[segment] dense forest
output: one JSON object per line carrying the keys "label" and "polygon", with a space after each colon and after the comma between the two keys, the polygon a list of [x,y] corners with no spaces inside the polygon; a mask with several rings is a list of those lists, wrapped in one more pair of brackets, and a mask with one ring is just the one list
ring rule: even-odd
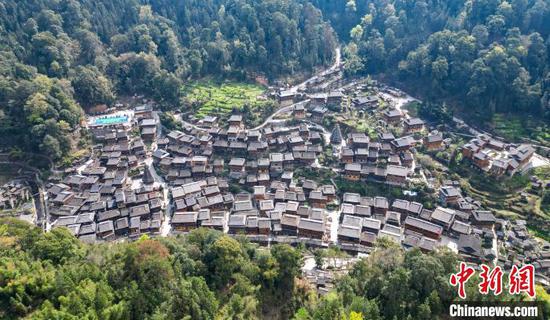
{"label": "dense forest", "polygon": [[453,101],[481,120],[488,120],[496,112],[534,115],[539,118],[542,113],[550,119],[550,0],[461,0],[439,1],[424,0],[418,1],[386,0],[363,1],[357,0],[313,0],[314,5],[320,8],[343,40],[349,41],[345,49],[347,72],[351,74],[383,74],[390,79],[401,82],[427,99]]}
{"label": "dense forest", "polygon": [[[339,280],[335,290],[320,298],[313,287],[300,277],[303,249],[282,245],[274,245],[269,249],[259,247],[240,238],[235,239],[216,231],[199,229],[183,237],[154,239],[142,238],[132,243],[84,244],[62,227],[47,233],[17,219],[2,219],[0,223],[0,319],[27,318],[32,319],[276,319],[317,320],[352,319],[437,319],[447,313],[449,302],[456,298],[456,289],[448,286],[448,277],[457,267],[457,256],[447,251],[424,255],[418,250],[405,251],[388,240],[380,241],[375,252],[355,265],[350,273]],[[476,281],[469,281],[468,296],[477,299],[494,299],[494,295],[479,297]],[[537,289],[538,299],[549,299],[542,289]],[[519,299],[502,294],[498,300]]]}
{"label": "dense forest", "polygon": [[345,69],[348,74],[378,74],[397,82],[428,100],[445,100],[463,108],[468,115],[482,122],[490,119],[494,113],[509,113],[550,117],[550,2],[546,0],[485,0],[419,1],[383,0],[366,1],[346,0],[274,0],[266,1],[244,0],[175,1],[169,0],[45,0],[25,1],[8,0],[0,2],[0,133],[3,137],[0,147],[18,146],[29,151],[36,151],[57,159],[68,153],[78,140],[78,126],[83,110],[99,104],[111,104],[118,95],[140,94],[154,99],[164,107],[179,105],[182,85],[189,79],[210,76],[248,80],[259,74],[270,79],[312,71],[315,67],[330,63],[338,38],[344,43]]}
{"label": "dense forest", "polygon": [[330,25],[324,21],[320,11],[306,1],[202,0],[179,1],[157,0],[44,0],[27,1],[7,0],[0,2],[0,135],[8,139],[2,139],[2,146],[16,146],[40,152],[57,159],[68,152],[77,138],[68,134],[77,130],[82,112],[80,106],[87,108],[100,104],[111,104],[118,95],[140,94],[154,99],[164,107],[175,107],[180,102],[181,88],[186,79],[210,76],[244,79],[259,75],[271,78],[303,72],[311,72],[314,68],[332,62],[336,37]]}
{"label": "dense forest", "polygon": [[345,69],[348,74],[378,74],[390,81],[397,82],[427,100],[443,100],[462,108],[467,116],[480,122],[488,121],[496,113],[532,115],[547,122],[550,117],[550,0],[475,0],[429,1],[376,0],[370,1],[344,0],[271,0],[267,1],[241,0],[174,1],[170,0],[40,0],[28,1],[5,0],[0,3],[0,133],[4,138],[0,143],[3,149],[14,146],[41,153],[57,159],[68,153],[78,140],[78,125],[84,110],[100,104],[111,104],[118,95],[140,94],[154,99],[165,108],[177,106],[180,102],[182,85],[189,79],[210,76],[243,80],[261,75],[271,79],[312,71],[316,67],[330,63],[339,38],[344,43]]}

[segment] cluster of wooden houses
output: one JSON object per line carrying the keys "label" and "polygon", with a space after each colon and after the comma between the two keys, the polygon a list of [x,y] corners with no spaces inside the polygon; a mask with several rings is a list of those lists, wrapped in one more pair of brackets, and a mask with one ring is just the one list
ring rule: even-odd
{"label": "cluster of wooden houses", "polygon": [[[185,128],[184,132],[178,131],[170,131],[166,137],[157,140],[158,149],[153,153],[154,164],[164,176],[169,184],[179,185],[213,176],[224,175],[232,182],[251,187],[258,185],[268,186],[276,179],[283,181],[290,182],[293,177],[292,169],[312,165],[323,151],[323,139],[320,132],[312,129],[306,124],[291,127],[281,126],[268,126],[259,130],[245,130],[242,122],[242,118],[233,116],[227,129],[214,126],[207,129]],[[231,127],[236,129],[230,132]]]}
{"label": "cluster of wooden houses", "polygon": [[17,209],[26,203],[32,200],[31,190],[28,184],[23,181],[17,180],[13,180],[6,183],[0,187],[0,211],[5,210],[13,210]]}
{"label": "cluster of wooden houses", "polygon": [[[97,161],[93,162],[79,173],[68,174],[62,181],[51,184],[47,191],[48,195],[48,211],[53,227],[68,227],[74,235],[86,241],[93,242],[97,240],[113,240],[119,237],[132,236],[138,236],[144,233],[159,233],[164,217],[165,202],[162,187],[155,183],[151,167],[145,167],[143,175],[138,179],[141,183],[138,188],[131,188],[135,177],[128,177],[128,167],[114,168],[106,165],[111,158],[103,152]],[[118,156],[125,159],[127,155]]]}
{"label": "cluster of wooden houses", "polygon": [[522,219],[512,220],[503,220],[499,219],[498,222],[499,227],[496,233],[499,241],[504,244],[505,249],[504,254],[499,255],[497,263],[507,270],[514,265],[522,265],[528,263],[534,265],[536,272],[536,279],[547,286],[550,285],[550,244],[546,240],[541,244],[539,239],[535,239],[530,233],[527,228],[527,221]]}
{"label": "cluster of wooden houses", "polygon": [[298,186],[280,181],[275,181],[269,186],[255,186],[252,193],[242,193],[232,194],[225,188],[219,188],[220,183],[214,177],[190,183],[172,188],[171,193],[175,204],[171,224],[173,232],[186,232],[199,227],[213,228],[222,231],[226,231],[230,234],[244,234],[255,237],[261,242],[272,238],[276,240],[278,236],[307,238],[317,240],[319,244],[327,243],[329,239],[327,231],[328,217],[325,210],[326,204],[336,200],[336,191],[332,185],[317,186],[315,182],[306,180]]}
{"label": "cluster of wooden houses", "polygon": [[[152,109],[147,107],[136,108],[133,120],[129,124],[123,123],[107,125],[100,129],[92,130],[99,145],[94,148],[92,156],[88,162],[80,167],[74,167],[67,170],[64,178],[50,181],[47,193],[47,210],[52,227],[67,227],[76,236],[85,241],[93,242],[97,240],[111,240],[121,237],[135,237],[145,233],[159,234],[165,216],[164,212],[166,205],[162,186],[155,178],[154,168],[146,165],[144,161],[147,155],[147,149],[143,140],[155,139],[157,126],[153,124]],[[132,129],[139,126],[140,136],[132,136]]]}
{"label": "cluster of wooden houses", "polygon": [[[320,133],[304,123],[297,126],[267,126],[259,130],[245,130],[242,117],[234,115],[229,119],[227,128],[219,128],[215,120],[202,122],[202,129],[184,127],[184,131],[170,131],[165,138],[157,141],[158,149],[153,154],[155,166],[171,187],[170,192],[174,209],[170,223],[174,232],[185,232],[197,227],[204,227],[224,230],[231,234],[243,233],[258,237],[259,241],[272,237],[308,238],[321,243],[327,241],[327,214],[325,209],[328,204],[336,201],[336,191],[333,185],[318,185],[313,181],[295,179],[293,169],[311,166],[323,151],[323,139]],[[235,190],[235,186],[249,190],[248,194]],[[302,110],[293,111],[299,116]]]}
{"label": "cluster of wooden houses", "polygon": [[[352,99],[356,108],[372,110],[379,122],[377,137],[370,137],[366,134],[361,132],[353,132],[349,133],[340,150],[340,161],[342,165],[344,178],[351,181],[372,180],[402,187],[406,186],[414,171],[414,155],[417,148],[422,146],[428,151],[441,150],[445,146],[443,136],[438,130],[425,134],[425,123],[421,119],[406,117],[401,110],[392,107],[378,111],[380,99],[373,96],[364,97],[360,96]],[[331,139],[332,143],[339,143],[340,139]],[[340,133],[338,131],[333,131],[333,136]],[[400,135],[395,137],[394,132]]]}
{"label": "cluster of wooden houses", "polygon": [[472,165],[483,171],[488,172],[496,176],[501,176],[506,174],[512,176],[523,168],[528,164],[535,152],[534,148],[528,144],[508,144],[495,139],[485,134],[481,134],[471,140],[462,147],[462,155],[466,158],[471,160]]}
{"label": "cluster of wooden houses", "polygon": [[[390,200],[384,197],[364,197],[354,193],[344,193],[340,199],[335,186],[293,176],[295,169],[320,165],[317,160],[324,151],[325,141],[317,126],[306,121],[297,121],[298,125],[271,124],[256,130],[246,129],[241,115],[233,114],[222,128],[215,116],[204,117],[194,126],[168,132],[157,138],[159,124],[149,104],[134,109],[130,121],[113,124],[94,125],[91,132],[100,143],[86,165],[68,170],[65,177],[50,184],[47,193],[48,211],[53,227],[66,227],[84,241],[111,240],[121,237],[135,237],[145,233],[159,234],[166,225],[175,234],[189,231],[200,227],[210,228],[233,234],[245,234],[254,241],[267,242],[304,243],[320,247],[335,242],[345,250],[367,252],[379,237],[389,238],[408,248],[417,247],[426,252],[441,246],[456,245],[456,250],[470,261],[484,262],[496,259],[494,238],[510,239],[510,246],[521,246],[521,239],[527,239],[525,226],[509,226],[506,221],[500,220],[472,199],[462,197],[459,185],[453,182],[445,183],[439,190],[439,206],[432,210],[425,209],[422,203],[400,199]],[[377,137],[370,137],[363,133],[352,132],[343,137],[339,125],[334,128],[329,142],[339,146],[340,170],[333,168],[349,181],[373,180],[405,188],[414,172],[416,148],[422,145],[427,152],[444,148],[443,134],[437,131],[427,133],[422,119],[406,117],[399,109],[390,108],[376,111],[381,123]],[[508,145],[486,136],[478,136],[463,147],[463,155],[479,168],[498,174],[513,174],[528,162],[535,151],[529,145]],[[289,106],[295,119],[305,119],[320,122],[347,98],[345,90],[312,91],[308,94],[290,90],[278,92],[276,96],[281,106]],[[354,94],[351,102],[355,108],[365,111],[378,109],[381,96]],[[154,152],[148,152],[148,142],[154,142]],[[550,264],[543,261],[540,268],[548,268]]]}
{"label": "cluster of wooden houses", "polygon": [[483,247],[482,235],[486,233],[492,234],[492,229],[496,221],[494,215],[488,211],[478,210],[467,212],[445,207],[437,207],[433,210],[428,210],[420,203],[400,199],[396,199],[391,202],[385,197],[362,197],[358,194],[345,193],[342,200],[340,222],[338,229],[338,241],[344,248],[346,244],[353,245],[372,246],[379,237],[387,237],[406,247],[418,247],[424,251],[431,251],[440,246],[447,246],[449,242],[457,243],[457,251],[474,261],[487,261],[495,257],[491,242],[490,247]]}
{"label": "cluster of wooden houses", "polygon": [[[438,193],[440,205],[433,210],[425,209],[421,203],[398,199],[391,201],[384,197],[362,197],[357,194],[347,193],[339,200],[332,185],[318,185],[313,181],[294,178],[293,169],[313,165],[323,150],[322,134],[304,122],[294,127],[272,125],[259,130],[245,130],[241,116],[230,117],[228,128],[218,128],[217,119],[204,118],[200,124],[204,129],[185,128],[184,132],[173,131],[164,139],[159,140],[159,149],[154,155],[156,165],[171,186],[171,194],[175,204],[171,223],[173,232],[185,232],[198,227],[214,228],[232,234],[245,234],[255,241],[296,242],[323,246],[333,241],[345,250],[365,252],[380,237],[388,237],[407,248],[418,247],[424,251],[431,251],[440,246],[451,246],[469,261],[482,262],[494,261],[497,256],[494,240],[507,228],[505,221],[498,219],[473,199],[462,196],[459,185],[451,181],[443,184]],[[406,186],[415,168],[414,155],[418,146],[429,152],[441,150],[446,146],[443,134],[437,131],[427,132],[425,123],[420,118],[408,117],[399,110],[391,107],[384,110],[375,110],[381,130],[375,139],[363,133],[349,133],[344,139],[339,125],[334,128],[330,140],[332,144],[344,146],[340,149],[341,175],[349,181],[374,180],[397,186]],[[347,99],[345,90],[327,90],[309,92],[281,91],[275,95],[281,106],[292,106],[294,118],[320,122]],[[489,162],[495,172],[502,161],[513,168],[503,171],[509,173],[525,165],[533,154],[532,148],[525,145],[504,145],[493,139],[478,136],[469,143],[478,147],[470,157],[486,148],[500,152],[496,159]],[[357,109],[370,112],[379,108],[382,96],[354,94],[350,102]],[[332,208],[339,203],[338,215],[329,217],[328,204]],[[247,188],[250,192],[230,192],[235,184]],[[336,239],[330,232],[336,228]],[[398,138],[391,133],[399,132]]]}
{"label": "cluster of wooden houses", "polygon": [[391,185],[404,186],[407,184],[407,178],[412,172],[414,158],[411,150],[414,146],[416,142],[411,136],[396,139],[391,133],[380,133],[377,141],[372,141],[365,133],[352,133],[348,135],[346,146],[341,149],[340,156],[340,160],[344,167],[344,178],[351,181],[358,181],[364,179],[370,178],[384,182]]}

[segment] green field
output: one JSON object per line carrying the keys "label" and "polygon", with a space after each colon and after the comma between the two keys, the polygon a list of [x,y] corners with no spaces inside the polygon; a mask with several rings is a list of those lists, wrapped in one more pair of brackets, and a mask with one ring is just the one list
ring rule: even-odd
{"label": "green field", "polygon": [[231,113],[233,109],[242,110],[246,105],[251,112],[255,109],[262,108],[266,103],[266,101],[258,98],[265,90],[262,86],[247,83],[229,82],[217,83],[213,81],[201,81],[188,84],[183,89],[186,103],[194,109],[194,116],[198,118],[202,118],[208,115],[223,117]]}
{"label": "green field", "polygon": [[529,138],[543,145],[550,145],[548,141],[550,141],[550,127],[545,123],[537,119],[530,117],[522,118],[517,116],[513,116],[500,114],[496,114],[493,116],[492,123],[496,134],[503,137],[508,140],[519,141],[523,138]]}

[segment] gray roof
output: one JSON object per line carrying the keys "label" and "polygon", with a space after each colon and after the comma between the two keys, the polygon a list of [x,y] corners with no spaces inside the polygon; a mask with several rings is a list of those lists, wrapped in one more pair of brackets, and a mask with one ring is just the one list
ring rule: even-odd
{"label": "gray roof", "polygon": [[107,220],[109,221],[104,221],[99,223],[97,226],[97,231],[100,233],[114,231],[114,224],[112,220]]}
{"label": "gray roof", "polygon": [[302,218],[299,220],[298,227],[300,229],[309,230],[313,231],[324,232],[325,226],[323,221],[310,219]]}
{"label": "gray roof", "polygon": [[492,222],[492,223],[496,222],[496,219],[494,215],[489,211],[479,210],[475,210],[473,213],[473,217],[476,221],[481,222]]}
{"label": "gray roof", "polygon": [[254,208],[251,201],[249,200],[246,200],[242,201],[235,201],[234,204],[234,208],[233,210],[237,212],[241,211],[245,211],[254,209]]}
{"label": "gray roof", "polygon": [[171,222],[172,223],[195,223],[197,222],[198,214],[197,212],[179,212],[181,213],[176,212],[173,216]]}
{"label": "gray roof", "polygon": [[405,226],[411,226],[428,231],[433,233],[440,234],[442,233],[443,229],[441,226],[435,224],[422,219],[415,218],[411,216],[408,216],[405,221]]}
{"label": "gray roof", "polygon": [[355,238],[359,239],[361,235],[361,229],[360,227],[352,226],[340,225],[338,231],[338,235],[340,236],[344,236],[350,238]]}
{"label": "gray roof", "polygon": [[387,198],[383,197],[375,197],[374,200],[374,207],[377,208],[383,208],[387,209],[389,206]]}
{"label": "gray roof", "polygon": [[362,222],[362,223],[363,228],[374,229],[379,230],[381,226],[381,221],[377,219],[371,218],[364,218]]}
{"label": "gray roof", "polygon": [[386,237],[394,241],[399,244],[401,243],[401,234],[396,233],[385,230],[380,230],[378,236],[379,237]]}
{"label": "gray roof", "polygon": [[388,165],[387,168],[387,175],[391,175],[403,177],[407,177],[408,173],[408,169],[407,168],[402,166]]}
{"label": "gray roof", "polygon": [[343,218],[341,225],[352,226],[360,228],[362,227],[363,219],[363,218],[350,215],[344,215]]}
{"label": "gray roof", "polygon": [[471,232],[471,228],[470,224],[466,223],[456,220],[453,224],[451,228],[452,231],[463,234],[468,234]]}
{"label": "gray roof", "polygon": [[246,226],[247,215],[230,215],[229,217],[228,226],[231,227],[242,227]]}
{"label": "gray roof", "polygon": [[242,158],[231,158],[230,163],[229,161],[229,166],[244,166],[246,162],[246,159]]}
{"label": "gray roof", "polygon": [[462,234],[464,235],[460,235],[458,242],[458,250],[459,252],[463,252],[477,256],[478,256],[482,255],[483,251],[481,245],[481,239],[480,237],[473,234],[466,235]]}
{"label": "gray roof", "polygon": [[432,220],[439,221],[446,224],[450,224],[453,220],[455,215],[455,211],[451,209],[447,208],[437,207],[432,213],[431,218]]}
{"label": "gray roof", "polygon": [[281,220],[281,225],[285,225],[290,226],[297,227],[299,223],[300,219],[300,217],[296,215],[287,214],[283,214]]}
{"label": "gray roof", "polygon": [[369,206],[360,205],[356,205],[355,208],[355,214],[361,216],[371,216],[371,207]]}
{"label": "gray roof", "polygon": [[424,123],[424,121],[419,118],[408,118],[404,120],[407,125],[423,125]]}
{"label": "gray roof", "polygon": [[361,196],[357,193],[344,193],[343,198],[343,202],[353,203],[356,204],[360,203],[361,199]]}
{"label": "gray roof", "polygon": [[142,180],[143,180],[143,183],[147,184],[151,184],[155,183],[155,179],[154,176],[155,176],[152,171],[154,170],[152,166],[151,165],[147,165],[144,171],[144,172]]}
{"label": "gray roof", "polygon": [[361,172],[361,164],[357,163],[348,163],[345,165],[345,169],[346,171]]}
{"label": "gray roof", "polygon": [[118,219],[115,222],[115,229],[117,230],[124,229],[128,228],[129,224],[129,221],[127,217],[122,218]]}

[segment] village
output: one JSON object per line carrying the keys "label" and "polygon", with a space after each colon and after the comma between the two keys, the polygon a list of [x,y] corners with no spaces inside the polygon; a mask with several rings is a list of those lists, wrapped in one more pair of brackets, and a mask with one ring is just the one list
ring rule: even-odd
{"label": "village", "polygon": [[[86,125],[95,143],[89,158],[81,159],[48,180],[45,196],[46,230],[65,226],[81,240],[87,242],[113,241],[138,239],[141,235],[162,236],[183,234],[200,227],[214,229],[267,246],[276,243],[300,244],[310,248],[337,248],[351,255],[368,255],[378,238],[387,238],[407,248],[416,247],[427,253],[443,246],[461,255],[464,260],[479,263],[494,263],[506,269],[517,263],[533,263],[537,270],[537,281],[544,285],[550,285],[550,244],[532,236],[524,219],[506,219],[474,197],[464,193],[459,182],[446,173],[438,174],[425,165],[427,159],[436,158],[435,154],[450,149],[454,141],[449,132],[422,119],[405,107],[416,100],[398,90],[369,79],[343,80],[338,65],[294,87],[270,88],[266,94],[279,106],[261,125],[249,128],[242,113],[234,112],[225,118],[213,115],[188,119],[182,114],[173,115],[179,125],[177,130],[168,130],[162,122],[154,103],[147,101],[134,105],[117,105],[111,113],[88,116]],[[548,166],[548,159],[536,153],[532,145],[507,143],[486,133],[479,133],[458,147],[452,155],[460,154],[463,162],[481,175],[502,176],[522,175],[531,168]],[[4,192],[2,205],[14,207],[14,200]],[[548,188],[549,181],[532,180],[536,188]],[[7,185],[3,190],[21,190]],[[330,285],[323,279],[321,287]]]}
{"label": "village", "polygon": [[550,0],[473,0],[469,1],[335,0],[0,0],[0,320],[30,319],[191,320],[412,320],[468,318],[550,319]]}
{"label": "village", "polygon": [[0,186],[0,208],[1,216],[17,216],[32,223],[34,222],[35,212],[35,206],[31,189],[28,184],[24,179],[13,179]]}

